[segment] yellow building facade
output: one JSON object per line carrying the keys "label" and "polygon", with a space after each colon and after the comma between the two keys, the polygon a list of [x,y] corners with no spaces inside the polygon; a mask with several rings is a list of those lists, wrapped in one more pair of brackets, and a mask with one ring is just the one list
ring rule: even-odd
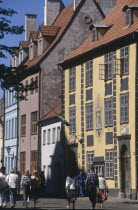
{"label": "yellow building facade", "polygon": [[[117,5],[114,10],[105,20],[103,25],[96,26],[92,25],[92,34],[80,48],[67,57],[61,65],[63,69],[63,113],[66,120],[70,122],[70,128],[65,127],[65,132],[68,142],[73,150],[76,151],[76,157],[79,168],[83,168],[87,174],[89,172],[91,165],[93,165],[97,173],[102,172],[107,181],[109,191],[111,196],[119,196],[123,198],[127,197],[132,198],[137,198],[138,180],[138,112],[137,108],[138,88],[138,74],[137,69],[138,63],[137,59],[138,51],[138,37],[133,24],[129,25],[131,32],[125,32],[124,36],[117,34],[115,39],[114,34],[115,22],[112,27],[107,23],[112,21],[112,15],[116,14],[120,18],[117,23],[119,28],[126,16],[126,10],[130,8],[124,4],[130,2],[123,2],[119,0]],[[133,9],[132,14],[138,14],[137,6],[133,7],[136,3],[135,0],[131,9]],[[112,40],[105,44],[106,36],[107,36],[107,40],[111,38],[108,34],[109,30],[111,31]],[[123,24],[120,29],[124,32]],[[138,25],[138,21],[134,23]],[[96,40],[94,37],[96,33]]]}

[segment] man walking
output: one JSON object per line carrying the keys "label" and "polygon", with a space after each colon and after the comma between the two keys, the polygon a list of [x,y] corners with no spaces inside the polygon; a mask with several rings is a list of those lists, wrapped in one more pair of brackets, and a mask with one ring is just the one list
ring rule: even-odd
{"label": "man walking", "polygon": [[27,208],[28,208],[28,204],[27,200],[29,199],[30,191],[30,183],[31,179],[30,181],[29,171],[27,168],[25,171],[25,174],[22,175],[21,180],[21,187],[23,190],[23,206]]}
{"label": "man walking", "polygon": [[98,186],[99,188],[99,182],[97,174],[94,172],[94,168],[92,165],[90,172],[91,173],[88,173],[86,180],[86,188],[88,193],[89,199],[90,200],[92,204],[92,208],[94,209],[96,204],[97,188]]}
{"label": "man walking", "polygon": [[6,197],[7,199],[6,193],[7,183],[5,179],[6,179],[5,169],[7,169],[5,167],[1,167],[0,172],[0,208],[3,208],[1,207],[6,208]]}
{"label": "man walking", "polygon": [[83,198],[84,194],[85,182],[85,180],[86,178],[84,173],[83,170],[80,170],[80,172],[77,176],[77,181],[79,185],[79,196],[82,196]]}
{"label": "man walking", "polygon": [[8,183],[10,190],[10,200],[11,208],[14,208],[16,204],[17,191],[19,184],[19,176],[16,174],[14,174],[14,169],[11,169],[10,172],[11,174],[6,177],[6,182]]}

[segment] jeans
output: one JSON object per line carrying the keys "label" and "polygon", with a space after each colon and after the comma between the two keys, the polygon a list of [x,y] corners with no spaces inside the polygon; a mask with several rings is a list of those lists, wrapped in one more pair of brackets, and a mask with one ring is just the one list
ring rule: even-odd
{"label": "jeans", "polygon": [[0,190],[0,206],[6,206],[7,197],[6,190],[7,189],[2,189],[4,190]]}
{"label": "jeans", "polygon": [[28,206],[27,200],[29,199],[30,191],[30,186],[26,186],[28,187],[23,188],[23,206],[26,207]]}
{"label": "jeans", "polygon": [[84,194],[84,187],[80,182],[79,184],[79,196],[83,196]]}
{"label": "jeans", "polygon": [[16,202],[17,192],[17,188],[10,188],[10,194],[11,192],[10,197],[10,202],[11,206],[15,206]]}

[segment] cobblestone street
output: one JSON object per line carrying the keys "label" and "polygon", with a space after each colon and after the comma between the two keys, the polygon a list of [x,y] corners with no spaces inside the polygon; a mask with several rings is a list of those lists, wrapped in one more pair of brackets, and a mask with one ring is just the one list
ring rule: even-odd
{"label": "cobblestone street", "polygon": [[[127,210],[134,209],[138,209],[138,201],[126,200],[122,200],[109,198],[108,201],[105,202],[104,205],[103,209],[110,209],[116,210],[114,209],[120,210],[124,209]],[[67,203],[65,199],[46,198],[40,198],[37,204],[37,207],[35,208],[44,209],[66,209],[66,207]],[[87,197],[85,198],[78,198],[76,202],[76,209],[91,209],[91,205]],[[22,202],[23,201],[17,201],[17,203],[16,208],[21,209],[19,208],[23,209]],[[30,201],[29,206],[29,208],[33,208],[33,204],[31,199]],[[95,208],[101,210],[100,205],[101,204],[97,204]],[[8,208],[10,208],[9,202],[7,205]]]}

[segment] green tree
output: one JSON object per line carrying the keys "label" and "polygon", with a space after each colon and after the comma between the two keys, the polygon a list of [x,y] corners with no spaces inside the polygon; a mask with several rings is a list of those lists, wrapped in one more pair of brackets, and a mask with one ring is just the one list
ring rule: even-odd
{"label": "green tree", "polygon": [[[1,88],[4,89],[8,89],[11,87],[17,91],[21,91],[21,92],[29,90],[27,89],[31,89],[35,86],[34,85],[33,83],[31,86],[26,87],[25,88],[21,82],[22,81],[25,67],[19,67],[15,68],[11,67],[8,67],[1,63],[0,64],[0,80]],[[13,15],[17,14],[17,12],[15,10],[11,9],[6,9],[1,7],[2,3],[3,3],[2,0],[0,0],[0,39],[4,39],[5,38],[7,34],[14,34],[19,35],[23,33],[24,31],[24,27],[22,26],[13,26],[10,19]],[[9,53],[10,55],[14,55],[16,50],[17,50],[17,47],[13,46],[14,47],[10,47],[5,45],[0,44],[0,58],[5,58],[6,60],[6,53]]]}

